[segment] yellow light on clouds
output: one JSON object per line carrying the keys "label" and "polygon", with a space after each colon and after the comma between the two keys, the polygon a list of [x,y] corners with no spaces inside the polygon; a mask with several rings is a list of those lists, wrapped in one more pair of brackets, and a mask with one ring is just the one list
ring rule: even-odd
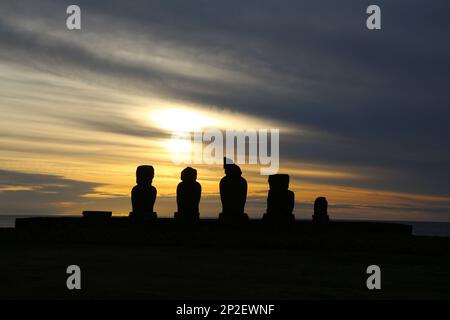
{"label": "yellow light on clouds", "polygon": [[219,127],[221,123],[218,119],[205,114],[201,112],[178,108],[172,108],[168,109],[156,110],[150,114],[150,118],[154,123],[159,128],[173,132],[187,132],[198,131],[208,127]]}
{"label": "yellow light on clouds", "polygon": [[189,140],[181,138],[177,139],[172,139],[162,142],[162,144],[169,152],[176,153],[190,153],[192,150],[192,144]]}

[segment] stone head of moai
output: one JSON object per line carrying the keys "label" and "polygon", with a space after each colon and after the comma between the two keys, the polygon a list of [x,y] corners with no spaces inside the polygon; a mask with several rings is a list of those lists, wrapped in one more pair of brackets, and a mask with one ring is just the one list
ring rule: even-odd
{"label": "stone head of moai", "polygon": [[269,186],[270,190],[277,191],[284,191],[289,189],[289,175],[287,174],[276,174],[274,175],[270,175],[268,179]]}
{"label": "stone head of moai", "polygon": [[136,174],[136,183],[139,185],[151,184],[154,177],[154,170],[153,166],[147,165],[142,165],[137,167]]}
{"label": "stone head of moai", "polygon": [[228,177],[233,178],[237,178],[242,176],[242,172],[239,166],[235,164],[234,164],[232,160],[224,157],[224,165],[225,175]]}
{"label": "stone head of moai", "polygon": [[191,167],[187,167],[181,171],[181,180],[184,182],[195,182],[197,178],[197,170]]}

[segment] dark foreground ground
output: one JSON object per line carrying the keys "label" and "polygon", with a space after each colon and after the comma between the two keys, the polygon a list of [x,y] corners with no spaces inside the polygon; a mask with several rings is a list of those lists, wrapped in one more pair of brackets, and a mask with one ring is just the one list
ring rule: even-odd
{"label": "dark foreground ground", "polygon": [[[319,299],[345,299],[349,298],[364,299],[405,299],[416,298],[435,299],[450,298],[450,254],[428,254],[426,250],[405,250],[383,253],[378,250],[365,250],[349,251],[290,249],[232,248],[116,245],[72,244],[11,244],[0,244],[0,299],[88,298],[101,299],[109,298],[128,299],[136,298],[153,299]],[[69,291],[66,287],[66,267],[74,263],[82,268],[82,291]],[[382,290],[370,291],[366,288],[366,267],[372,264],[380,265],[382,272]],[[407,246],[422,243],[426,247],[434,243],[434,239],[414,237]],[[389,248],[389,240],[384,245]]]}

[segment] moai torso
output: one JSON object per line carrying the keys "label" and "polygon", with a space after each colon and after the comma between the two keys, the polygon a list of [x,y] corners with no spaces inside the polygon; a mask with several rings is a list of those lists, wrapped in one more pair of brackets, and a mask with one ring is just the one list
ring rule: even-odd
{"label": "moai torso", "polygon": [[132,206],[133,212],[138,213],[153,213],[154,204],[156,199],[156,195],[157,193],[156,188],[150,185],[136,185],[132,190]]}
{"label": "moai torso", "polygon": [[241,171],[237,165],[232,164],[226,166],[226,176],[221,179],[220,184],[220,191],[222,206],[222,212],[227,215],[237,215],[244,214],[245,205],[247,194],[247,181],[241,177]]}
{"label": "moai torso", "polygon": [[284,216],[288,216],[292,215],[295,203],[295,195],[292,191],[288,190],[289,186],[289,176],[285,174],[278,174],[269,176],[269,183],[270,189],[268,193],[267,204],[267,213],[270,215]]}

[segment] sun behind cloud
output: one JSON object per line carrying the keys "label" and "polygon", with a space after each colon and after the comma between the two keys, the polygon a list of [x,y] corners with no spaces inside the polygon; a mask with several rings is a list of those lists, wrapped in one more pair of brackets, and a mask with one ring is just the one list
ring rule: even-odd
{"label": "sun behind cloud", "polygon": [[217,127],[223,124],[218,119],[197,111],[179,108],[172,108],[168,109],[158,109],[151,112],[150,117],[151,121],[158,127],[162,129],[174,132],[189,132],[198,131],[208,127]]}

